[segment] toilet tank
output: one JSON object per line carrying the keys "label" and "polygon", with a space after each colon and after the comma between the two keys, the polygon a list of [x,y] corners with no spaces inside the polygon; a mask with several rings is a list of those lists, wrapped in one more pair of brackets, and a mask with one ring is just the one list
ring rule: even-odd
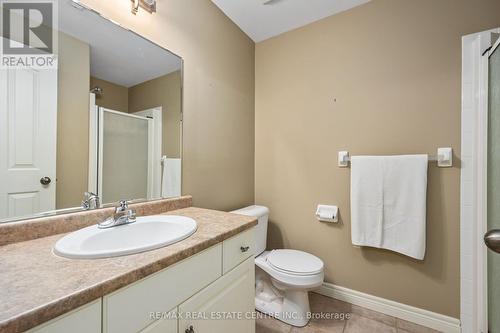
{"label": "toilet tank", "polygon": [[266,250],[267,234],[268,220],[269,210],[267,207],[254,205],[240,209],[230,212],[232,213],[255,217],[258,219],[258,224],[255,231],[255,256],[259,255]]}

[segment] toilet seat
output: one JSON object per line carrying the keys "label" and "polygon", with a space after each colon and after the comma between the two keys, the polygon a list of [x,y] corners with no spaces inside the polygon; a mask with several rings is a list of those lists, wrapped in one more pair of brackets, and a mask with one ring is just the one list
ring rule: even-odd
{"label": "toilet seat", "polygon": [[295,250],[281,249],[279,250],[274,250],[270,252],[266,259],[270,266],[274,269],[283,273],[294,275],[303,276],[316,275],[322,273],[324,264],[319,258],[306,252]]}
{"label": "toilet seat", "polygon": [[[255,260],[255,264],[263,270],[279,283],[287,285],[291,288],[303,289],[319,287],[323,282],[324,274],[322,261],[318,258],[310,254],[297,251],[299,256],[303,259],[306,258],[310,259],[312,258],[307,256],[312,256],[317,266],[309,266],[296,264],[289,262],[293,259],[292,252],[279,252],[282,251],[294,251],[292,250],[275,250],[271,251],[266,251],[260,255]],[[268,258],[272,253],[274,258],[271,258],[274,264],[272,264]],[[308,270],[312,271],[304,273],[303,272]],[[318,264],[317,259],[321,265]],[[302,266],[302,273],[300,270]]]}

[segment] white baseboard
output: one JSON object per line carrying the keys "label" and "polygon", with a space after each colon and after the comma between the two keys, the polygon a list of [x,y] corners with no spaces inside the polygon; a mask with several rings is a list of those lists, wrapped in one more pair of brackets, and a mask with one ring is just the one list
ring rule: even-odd
{"label": "white baseboard", "polygon": [[316,292],[320,294],[366,308],[375,311],[411,322],[437,330],[446,333],[461,333],[460,320],[455,318],[436,313],[382,298],[328,283],[324,283]]}

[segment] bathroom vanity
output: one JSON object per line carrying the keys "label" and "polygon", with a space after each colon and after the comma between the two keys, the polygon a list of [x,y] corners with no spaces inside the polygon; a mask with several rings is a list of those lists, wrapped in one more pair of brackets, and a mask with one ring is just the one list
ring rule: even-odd
{"label": "bathroom vanity", "polygon": [[254,291],[254,262],[251,249],[243,253],[240,248],[245,244],[251,244],[253,237],[253,230],[248,230],[192,256],[174,265],[103,297],[70,313],[32,330],[31,332],[49,333],[74,331],[81,332],[102,332],[115,332],[140,332],[157,333],[191,332],[191,326],[193,332],[222,332],[227,331],[252,332],[255,325],[250,316],[245,320],[217,320],[223,316],[230,317],[237,312],[244,316],[248,316],[252,313],[254,305],[253,295]]}
{"label": "bathroom vanity", "polygon": [[[163,248],[132,255],[101,259],[67,259],[54,255],[51,248],[65,234],[59,234],[6,245],[0,247],[0,266],[9,268],[0,272],[0,295],[3,303],[0,309],[0,332],[38,332],[42,333],[75,332],[79,333],[100,332],[106,333],[147,332],[254,332],[255,322],[253,317],[254,305],[254,227],[257,223],[254,218],[222,212],[191,207],[169,211],[164,214],[191,217],[198,223],[198,230],[187,239]],[[159,212],[150,210],[154,215]]]}

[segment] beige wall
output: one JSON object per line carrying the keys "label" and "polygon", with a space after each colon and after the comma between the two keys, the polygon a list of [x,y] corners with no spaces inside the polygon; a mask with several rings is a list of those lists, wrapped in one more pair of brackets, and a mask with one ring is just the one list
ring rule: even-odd
{"label": "beige wall", "polygon": [[83,0],[82,2],[103,14],[177,54],[184,58],[183,107],[183,193],[188,193],[194,196],[194,205],[226,210],[236,208],[252,203],[254,196],[254,43],[210,1],[190,0],[158,0],[156,13],[150,14],[141,9],[136,16],[130,13],[130,5],[129,1],[113,0],[109,1],[91,0]]}
{"label": "beige wall", "polygon": [[83,194],[87,190],[88,178],[88,146],[89,80],[90,66],[88,45],[70,36],[60,33],[59,38],[58,90],[57,152],[57,170],[56,209],[80,206]]}
{"label": "beige wall", "polygon": [[162,154],[170,158],[180,158],[181,134],[181,86],[182,80],[180,70],[143,83],[130,87],[128,91],[128,101],[130,113],[148,109],[160,106],[162,107]]}
{"label": "beige wall", "polygon": [[101,96],[96,98],[96,105],[112,110],[124,112],[128,112],[128,88],[105,80],[99,79],[95,77],[90,77],[90,83],[89,90],[99,85],[103,92]]}
{"label": "beige wall", "polygon": [[[496,0],[374,0],[367,4],[258,44],[256,50],[256,203],[271,207],[270,247],[284,246],[308,251],[325,260],[327,281],[335,284],[458,318],[459,316],[459,160],[452,169],[438,169],[433,163],[428,173],[427,253],[424,261],[417,261],[389,251],[366,248],[354,248],[350,241],[350,215],[349,196],[350,169],[337,168],[337,151],[347,149],[353,154],[374,154],[435,153],[437,147],[452,146],[456,155],[460,155],[461,51],[461,35],[500,26],[500,2]],[[339,204],[342,222],[337,225],[317,222],[314,217],[315,207],[319,204]]]}

